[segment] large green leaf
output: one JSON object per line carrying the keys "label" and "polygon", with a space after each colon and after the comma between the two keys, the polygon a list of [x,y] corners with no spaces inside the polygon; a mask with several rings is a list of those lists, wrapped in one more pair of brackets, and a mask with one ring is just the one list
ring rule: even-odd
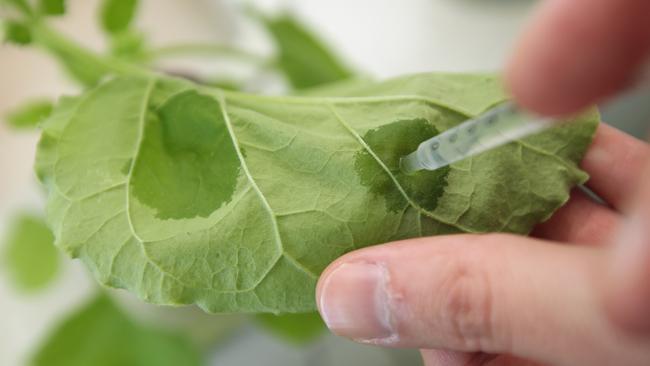
{"label": "large green leaf", "polygon": [[129,289],[150,302],[162,304],[198,304],[210,312],[303,312],[315,310],[314,289],[319,274],[332,260],[351,250],[392,240],[449,233],[503,231],[524,234],[567,201],[570,188],[588,177],[576,166],[590,142],[599,118],[594,111],[571,123],[482,154],[440,170],[407,176],[398,171],[399,157],[415,149],[419,143],[506,99],[496,78],[484,75],[422,74],[375,84],[363,83],[340,90],[340,97],[292,97],[258,96],[194,86],[187,82],[163,79],[118,79],[105,83],[76,100],[67,99],[45,124],[37,161],[37,171],[49,190],[48,216],[59,246],[71,255],[82,259],[103,284]]}
{"label": "large green leaf", "polygon": [[26,291],[35,291],[46,287],[55,277],[59,268],[59,255],[54,245],[54,238],[43,219],[30,215],[21,215],[15,219],[6,242],[6,246],[3,261],[10,276],[17,288]]}
{"label": "large green leaf", "polygon": [[269,31],[277,47],[278,59],[277,63],[279,68],[286,76],[292,86],[298,89],[308,88],[351,78],[353,74],[335,55],[304,26],[287,14],[276,18],[264,19],[263,23]]}
{"label": "large green leaf", "polygon": [[200,353],[192,345],[188,340],[178,335],[165,331],[142,326],[129,319],[105,294],[98,297],[63,321],[38,349],[31,362],[32,366],[115,366],[119,365],[130,366],[197,366],[202,364]]}

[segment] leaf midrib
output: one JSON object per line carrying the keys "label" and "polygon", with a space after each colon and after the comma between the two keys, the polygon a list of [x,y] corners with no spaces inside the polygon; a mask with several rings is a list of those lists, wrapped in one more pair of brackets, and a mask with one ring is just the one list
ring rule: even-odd
{"label": "leaf midrib", "polygon": [[[158,81],[154,78],[149,80],[145,94],[139,120],[138,133],[138,138],[135,151],[131,163],[129,172],[125,181],[126,187],[125,202],[126,200],[126,209],[125,211],[129,228],[133,237],[139,244],[144,257],[148,264],[154,267],[162,274],[169,277],[183,286],[200,289],[219,292],[220,293],[240,293],[252,291],[261,281],[261,280],[250,288],[230,291],[216,289],[212,287],[198,287],[192,284],[187,283],[175,275],[166,270],[150,257],[146,248],[144,240],[138,236],[133,224],[130,206],[131,181],[133,173],[136,167],[144,136],[146,120],[147,109],[151,102],[151,96],[155,86]],[[142,269],[145,270],[146,266]]]}
{"label": "leaf midrib", "polygon": [[227,103],[223,93],[218,93],[217,98],[221,106],[223,117],[240,162],[244,173],[261,201],[270,218],[274,233],[274,238],[278,247],[280,254],[269,267],[268,271],[261,277],[260,281],[253,286],[253,288],[259,284],[277,264],[283,256],[297,268],[313,279],[317,279],[318,275],[307,268],[285,250],[278,223],[276,214],[270,205],[267,198],[261,190],[250,172],[247,162],[241,152],[239,141],[235,133],[229,116]]}
{"label": "leaf midrib", "polygon": [[[130,168],[125,181],[126,185],[125,194],[125,211],[128,225],[132,235],[139,244],[144,257],[149,264],[153,266],[164,275],[168,276],[184,286],[188,285],[178,277],[162,268],[159,264],[150,257],[147,251],[142,238],[140,238],[136,231],[132,220],[130,199],[131,193],[131,182],[134,171],[138,161],[144,135],[147,111],[151,101],[151,96],[157,81],[155,78],[147,79],[147,85],[139,116],[138,133],[138,138],[136,143],[134,155],[129,168]],[[145,267],[143,271],[147,268]]]}

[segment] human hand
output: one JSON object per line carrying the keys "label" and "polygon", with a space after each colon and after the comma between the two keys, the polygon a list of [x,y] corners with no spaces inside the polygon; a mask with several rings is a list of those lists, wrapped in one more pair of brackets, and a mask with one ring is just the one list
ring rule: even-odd
{"label": "human hand", "polygon": [[[650,148],[646,144],[603,124],[599,128],[581,166],[592,176],[588,186],[606,200],[609,206],[596,204],[577,189],[567,204],[533,233],[538,239],[501,234],[448,236],[416,239],[363,249],[344,256],[328,267],[321,277],[317,290],[318,307],[328,326],[337,334],[363,342],[395,347],[421,348],[426,365],[523,365],[536,364],[565,365],[650,365],[650,185]],[[508,71],[509,85],[519,103],[540,113],[561,114],[573,112],[602,99],[625,86],[637,75],[650,48],[650,2],[643,0],[548,0],[525,35]]]}
{"label": "human hand", "polygon": [[[629,333],[611,320],[610,314],[618,314],[616,319],[627,325],[650,326],[647,308],[650,303],[650,246],[643,248],[644,240],[650,240],[650,228],[641,226],[629,228],[625,235],[639,235],[618,241],[618,245],[637,247],[623,248],[608,247],[609,239],[617,236],[617,228],[624,219],[620,212],[641,179],[640,170],[650,153],[646,144],[603,124],[599,127],[594,141],[583,162],[583,167],[591,176],[590,186],[611,203],[611,208],[593,202],[579,190],[573,191],[571,200],[547,222],[537,228],[535,235],[550,241],[502,234],[448,236],[416,239],[363,249],[349,254],[334,262],[323,274],[317,290],[319,308],[324,319],[335,333],[360,341],[388,346],[430,349],[422,353],[428,365],[476,365],[493,359],[483,353],[507,355],[492,360],[495,365],[524,363],[513,356],[553,365],[647,365],[650,361],[650,339],[643,333]],[[635,224],[650,222],[650,212],[640,212]],[[646,184],[640,198],[650,203],[650,184]],[[635,250],[616,258],[615,249]]]}

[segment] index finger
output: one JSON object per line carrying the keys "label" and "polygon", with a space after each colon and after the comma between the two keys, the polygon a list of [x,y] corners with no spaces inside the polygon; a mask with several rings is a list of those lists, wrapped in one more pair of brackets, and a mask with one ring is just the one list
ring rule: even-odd
{"label": "index finger", "polygon": [[632,82],[640,71],[650,51],[650,1],[644,0],[546,0],[521,38],[507,70],[507,83],[514,96],[522,106],[543,114],[554,115],[570,114],[611,95]]}
{"label": "index finger", "polygon": [[650,156],[650,148],[647,143],[638,139],[602,122],[598,128],[591,144],[580,166],[591,176],[587,185],[608,203],[620,212],[625,209],[641,181],[641,176]]}

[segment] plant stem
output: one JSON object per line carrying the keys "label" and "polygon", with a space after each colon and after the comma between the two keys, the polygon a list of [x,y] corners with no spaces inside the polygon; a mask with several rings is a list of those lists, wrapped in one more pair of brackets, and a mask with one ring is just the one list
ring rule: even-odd
{"label": "plant stem", "polygon": [[72,63],[83,71],[100,75],[110,74],[127,75],[145,77],[156,75],[155,72],[128,62],[109,56],[101,55],[82,46],[41,21],[36,20],[31,23],[31,28],[35,42],[51,53],[53,53],[69,70]]}
{"label": "plant stem", "polygon": [[34,15],[32,10],[28,3],[24,0],[3,0],[5,1],[0,0],[0,3],[5,3],[8,5],[13,7],[21,13],[26,16],[30,17]]}
{"label": "plant stem", "polygon": [[273,59],[238,48],[231,45],[220,44],[188,43],[186,44],[179,44],[167,46],[145,52],[144,57],[148,60],[155,60],[168,57],[187,56],[211,56],[229,58],[239,61],[248,63],[264,69],[271,69],[275,68],[275,60]]}

